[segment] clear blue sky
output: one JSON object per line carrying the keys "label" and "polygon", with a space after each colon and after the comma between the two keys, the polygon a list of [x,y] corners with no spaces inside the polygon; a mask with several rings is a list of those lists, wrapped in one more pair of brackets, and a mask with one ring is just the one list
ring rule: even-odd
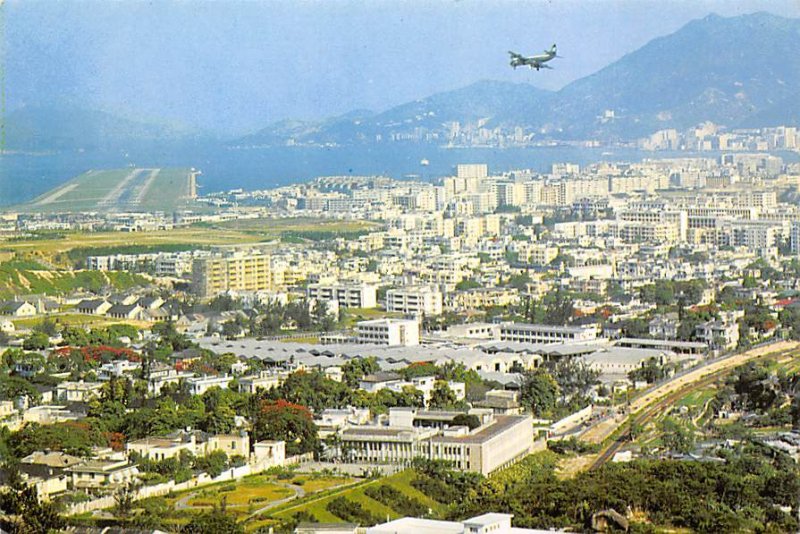
{"label": "clear blue sky", "polygon": [[[727,17],[762,10],[789,17],[800,17],[800,3],[796,0],[674,0],[409,1],[389,0],[351,1],[268,1],[9,0],[0,6],[4,35],[5,84],[7,109],[64,100],[133,117],[170,120],[225,133],[249,131],[284,118],[321,118],[361,108],[377,110],[484,79],[524,82],[553,90],[595,71],[658,36],[672,33],[689,21],[714,12]],[[514,71],[508,67],[507,51],[537,52],[555,42],[565,59],[557,61],[555,71]]]}

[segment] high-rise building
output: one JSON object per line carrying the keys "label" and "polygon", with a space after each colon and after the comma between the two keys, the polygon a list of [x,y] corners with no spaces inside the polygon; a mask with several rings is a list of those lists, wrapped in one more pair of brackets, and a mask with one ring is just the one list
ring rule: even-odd
{"label": "high-rise building", "polygon": [[456,176],[463,179],[472,178],[482,179],[488,177],[488,166],[485,164],[458,164],[456,168]]}
{"label": "high-rise building", "polygon": [[271,255],[254,252],[234,252],[226,254],[219,254],[204,258],[198,258],[193,261],[192,268],[192,286],[195,294],[202,298],[209,298],[226,292],[230,290],[239,291],[260,291],[273,289],[273,283],[271,271]]}

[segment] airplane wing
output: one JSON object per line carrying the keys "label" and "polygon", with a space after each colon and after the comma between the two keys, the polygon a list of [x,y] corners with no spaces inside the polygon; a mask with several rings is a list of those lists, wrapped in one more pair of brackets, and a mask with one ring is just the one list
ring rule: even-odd
{"label": "airplane wing", "polygon": [[542,68],[547,69],[554,70],[553,67],[550,66],[546,64],[542,63],[543,64],[539,64],[538,68]]}
{"label": "airplane wing", "polygon": [[512,51],[508,51],[508,52],[512,58],[522,58],[522,55],[518,53]]}

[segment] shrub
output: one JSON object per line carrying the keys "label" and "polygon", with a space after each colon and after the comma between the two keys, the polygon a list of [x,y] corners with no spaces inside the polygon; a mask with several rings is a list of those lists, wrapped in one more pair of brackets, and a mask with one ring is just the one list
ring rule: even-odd
{"label": "shrub", "polygon": [[362,525],[373,525],[378,523],[382,520],[375,516],[370,511],[364,509],[360,503],[349,500],[343,497],[337,497],[329,502],[326,506],[327,511],[345,521],[356,523]]}
{"label": "shrub", "polygon": [[599,451],[599,445],[582,441],[573,436],[568,439],[558,440],[549,440],[547,443],[547,448],[559,454],[565,454],[572,452],[579,454],[592,453]]}
{"label": "shrub", "polygon": [[369,497],[387,506],[402,516],[410,516],[415,517],[424,515],[427,511],[427,507],[418,501],[404,494],[393,487],[386,485],[382,485],[377,487],[371,487],[365,490],[365,494]]}
{"label": "shrub", "polygon": [[425,475],[421,475],[411,482],[412,487],[418,490],[430,498],[444,504],[454,501],[457,497],[451,486],[440,480]]}

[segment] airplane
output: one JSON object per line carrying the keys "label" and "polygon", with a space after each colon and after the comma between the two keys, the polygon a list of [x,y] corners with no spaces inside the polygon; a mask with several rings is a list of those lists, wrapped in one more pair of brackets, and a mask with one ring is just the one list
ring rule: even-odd
{"label": "airplane", "polygon": [[527,66],[538,71],[542,68],[551,69],[553,68],[545,64],[547,62],[556,57],[562,57],[557,55],[557,48],[555,43],[549,50],[545,50],[543,54],[541,54],[530,56],[524,56],[513,51],[509,51],[511,58],[510,65],[515,69],[519,66]]}

